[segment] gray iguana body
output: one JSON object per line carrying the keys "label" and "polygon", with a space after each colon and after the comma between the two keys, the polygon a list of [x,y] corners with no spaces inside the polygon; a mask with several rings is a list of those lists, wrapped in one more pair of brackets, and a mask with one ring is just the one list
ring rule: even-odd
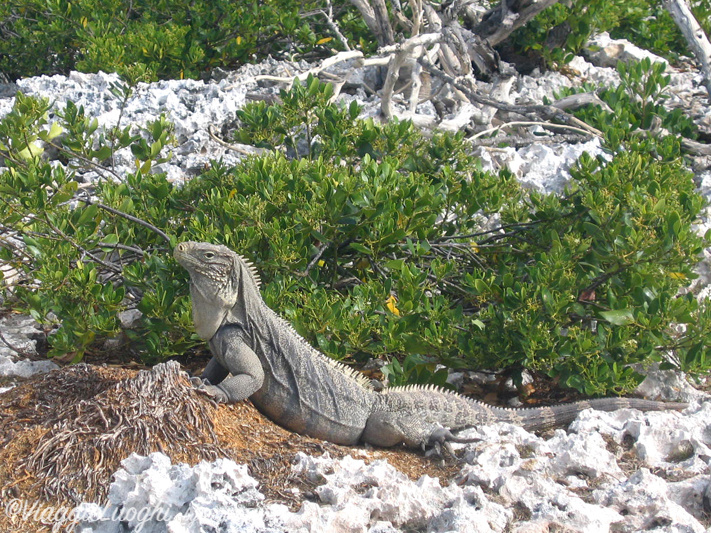
{"label": "gray iguana body", "polygon": [[237,402],[249,397],[257,408],[272,420],[290,430],[339,444],[351,445],[362,442],[385,447],[403,444],[411,448],[456,439],[450,432],[493,422],[509,422],[534,430],[567,425],[585,408],[612,411],[623,407],[644,410],[681,409],[687,405],[635,399],[606,398],[542,408],[512,409],[493,407],[436,387],[394,387],[381,392],[374,391],[365,377],[315,350],[285,321],[265,304],[259,292],[259,277],[249,262],[224,246],[193,242],[182,242],[174,250],[175,259],[190,272],[194,323],[199,336],[208,341],[213,357],[202,376],[210,383],[201,387],[221,402]]}

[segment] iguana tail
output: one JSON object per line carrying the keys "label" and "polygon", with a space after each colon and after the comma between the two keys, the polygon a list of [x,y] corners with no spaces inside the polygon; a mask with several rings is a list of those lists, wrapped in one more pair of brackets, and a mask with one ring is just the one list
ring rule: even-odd
{"label": "iguana tail", "polygon": [[361,437],[362,441],[385,447],[401,444],[411,447],[427,446],[435,442],[443,443],[447,440],[458,440],[451,433],[464,429],[499,422],[508,422],[532,431],[564,426],[572,422],[581,411],[590,408],[605,411],[611,411],[623,408],[632,408],[644,411],[655,410],[681,410],[688,406],[684,403],[670,403],[637,399],[613,398],[596,399],[549,407],[513,409],[492,406],[465,397],[456,393],[433,386],[408,386],[390,388],[376,395],[376,400]]}
{"label": "iguana tail", "polygon": [[593,409],[601,411],[614,411],[620,409],[637,409],[641,411],[668,410],[681,410],[688,407],[688,403],[672,402],[664,402],[632,398],[600,398],[549,407],[511,409],[491,407],[495,415],[495,421],[509,422],[518,425],[530,431],[538,431],[558,427],[568,426],[584,409]]}

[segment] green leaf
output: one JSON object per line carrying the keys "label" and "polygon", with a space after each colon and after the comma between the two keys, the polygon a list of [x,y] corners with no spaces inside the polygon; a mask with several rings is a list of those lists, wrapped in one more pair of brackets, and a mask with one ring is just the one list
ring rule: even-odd
{"label": "green leaf", "polygon": [[91,204],[81,209],[81,214],[76,224],[80,227],[96,217],[98,212],[98,208],[95,204]]}
{"label": "green leaf", "polygon": [[474,282],[474,286],[477,292],[480,294],[486,293],[490,291],[490,288],[488,284],[481,279],[475,279]]}
{"label": "green leaf", "polygon": [[373,255],[373,253],[371,249],[359,243],[354,242],[349,244],[349,246],[356,251],[363,254],[369,255]]}
{"label": "green leaf", "polygon": [[43,140],[50,141],[62,134],[64,130],[61,125],[57,122],[53,122],[50,127],[50,130],[46,134]]}
{"label": "green leaf", "polygon": [[393,260],[387,261],[384,265],[385,267],[391,270],[401,270],[405,264],[405,261],[401,259],[395,259],[397,260]]}
{"label": "green leaf", "polygon": [[603,319],[612,324],[618,326],[623,326],[633,324],[635,321],[632,309],[622,309],[620,310],[602,311],[598,313]]}
{"label": "green leaf", "polygon": [[78,185],[76,181],[70,181],[63,184],[61,188],[53,195],[51,201],[52,205],[56,206],[60,204],[68,201],[73,198],[76,192]]}
{"label": "green leaf", "polygon": [[92,152],[92,156],[100,161],[103,161],[111,157],[113,151],[111,147],[107,145],[103,145],[97,150]]}

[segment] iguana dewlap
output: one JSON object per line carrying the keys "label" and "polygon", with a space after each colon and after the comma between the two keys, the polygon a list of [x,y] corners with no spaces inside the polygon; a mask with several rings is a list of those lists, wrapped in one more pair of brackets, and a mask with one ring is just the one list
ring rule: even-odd
{"label": "iguana dewlap", "polygon": [[493,407],[440,388],[415,386],[390,388],[382,392],[373,391],[365,377],[314,349],[285,321],[264,303],[259,290],[259,278],[251,264],[242,257],[223,246],[194,242],[181,242],[174,249],[174,257],[189,273],[194,322],[198,335],[207,341],[213,356],[201,377],[210,382],[202,387],[220,402],[236,402],[249,398],[258,409],[275,422],[292,431],[340,444],[349,445],[364,442],[374,445],[419,447],[454,438],[450,432],[493,422],[511,422],[532,431],[569,424],[582,410],[589,408],[608,411],[624,408],[647,410],[683,409],[687,404],[658,402],[638,399],[604,398],[551,407],[515,409]]}

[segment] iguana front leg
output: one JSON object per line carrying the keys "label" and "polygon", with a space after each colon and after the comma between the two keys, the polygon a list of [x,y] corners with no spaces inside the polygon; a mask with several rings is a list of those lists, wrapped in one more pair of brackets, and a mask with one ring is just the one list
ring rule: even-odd
{"label": "iguana front leg", "polygon": [[[243,340],[236,327],[222,327],[210,340],[209,345],[214,357],[207,365],[202,377],[215,384],[200,384],[200,389],[205,391],[216,400],[223,403],[234,403],[246,399],[260,389],[264,380],[264,370],[258,357],[253,351]],[[224,379],[229,372],[232,376]]]}
{"label": "iguana front leg", "polygon": [[208,363],[200,377],[200,379],[208,381],[209,384],[216,385],[220,384],[229,374],[229,370],[222,366],[215,356],[213,356]]}

